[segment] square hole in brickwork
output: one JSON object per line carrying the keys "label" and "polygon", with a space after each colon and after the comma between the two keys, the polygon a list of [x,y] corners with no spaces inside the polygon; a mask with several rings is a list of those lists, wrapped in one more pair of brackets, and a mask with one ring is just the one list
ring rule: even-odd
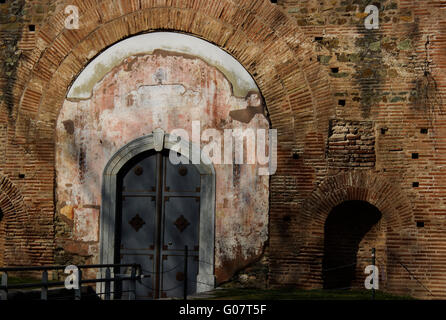
{"label": "square hole in brickwork", "polygon": [[417,153],[412,153],[412,159],[418,159],[419,158],[419,154]]}
{"label": "square hole in brickwork", "polygon": [[317,36],[319,37],[315,37],[314,40],[319,42],[323,40],[323,37]]}
{"label": "square hole in brickwork", "polygon": [[386,133],[388,130],[388,128],[384,127],[382,127],[381,130],[381,134],[384,134],[382,135],[386,134]]}
{"label": "square hole in brickwork", "polygon": [[419,187],[419,182],[414,182],[413,181],[412,186],[415,188]]}
{"label": "square hole in brickwork", "polygon": [[272,4],[273,3],[277,3],[277,0],[270,0]]}
{"label": "square hole in brickwork", "polygon": [[332,69],[331,67],[331,72],[334,73],[338,73],[339,72],[339,68],[337,67],[333,67]]}
{"label": "square hole in brickwork", "polygon": [[18,176],[20,179],[24,179],[25,178],[25,174],[19,174]]}
{"label": "square hole in brickwork", "polygon": [[346,104],[346,100],[342,99],[340,100],[338,100],[338,105],[343,106],[347,105]]}
{"label": "square hole in brickwork", "polygon": [[34,32],[35,30],[35,25],[29,25],[28,28],[30,32]]}
{"label": "square hole in brickwork", "polygon": [[420,228],[424,227],[424,221],[417,221],[416,225],[417,225],[418,228]]}
{"label": "square hole in brickwork", "polygon": [[428,133],[428,129],[426,128],[421,128],[420,131],[421,134],[427,134]]}

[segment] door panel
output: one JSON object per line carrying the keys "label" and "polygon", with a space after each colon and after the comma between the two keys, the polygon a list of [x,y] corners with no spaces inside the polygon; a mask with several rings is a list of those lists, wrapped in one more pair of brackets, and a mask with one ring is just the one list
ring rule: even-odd
{"label": "door panel", "polygon": [[[162,262],[162,269],[163,271],[161,279],[162,283],[161,288],[161,298],[174,297],[182,297],[184,294],[184,283],[185,279],[184,272],[184,253],[176,255],[163,255]],[[188,277],[187,281],[188,287],[188,294],[192,294],[196,292],[196,277],[198,273],[198,256],[188,256]]]}
{"label": "door panel", "polygon": [[131,168],[125,176],[123,182],[123,191],[136,193],[141,192],[156,192],[156,171],[157,165],[156,160],[156,156],[149,156],[138,163]]}
{"label": "door panel", "polygon": [[153,196],[145,197],[124,196],[122,200],[122,225],[121,248],[128,249],[132,249],[155,250],[155,236],[156,224],[155,220],[156,202]]}
{"label": "door panel", "polygon": [[171,163],[167,156],[165,159],[165,191],[170,192],[199,192],[200,184],[200,176],[196,168],[191,164],[181,164],[175,165]]}
{"label": "door panel", "polygon": [[[143,273],[152,276],[147,276],[141,279],[141,283],[137,282],[136,289],[136,295],[138,299],[153,299],[154,295],[155,281],[156,277],[153,276],[155,268],[154,262],[153,255],[141,254],[125,254],[121,256],[121,264],[128,264],[132,263],[141,264]],[[129,296],[129,281],[122,281],[122,289],[123,293],[122,298],[126,300]],[[121,274],[127,274],[129,277],[131,273],[131,268],[121,268]]]}
{"label": "door panel", "polygon": [[199,206],[200,208],[199,198],[171,196],[173,197],[165,197],[164,209],[163,234],[163,250],[183,250],[186,245],[188,246],[189,250],[194,250],[198,245],[198,230],[199,226],[198,222],[199,218]]}

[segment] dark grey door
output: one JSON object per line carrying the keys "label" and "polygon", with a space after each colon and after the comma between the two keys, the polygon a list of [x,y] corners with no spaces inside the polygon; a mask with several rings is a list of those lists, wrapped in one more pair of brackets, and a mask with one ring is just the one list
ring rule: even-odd
{"label": "dark grey door", "polygon": [[[200,174],[192,164],[185,164],[173,165],[169,160],[168,151],[158,152],[151,152],[140,156],[128,163],[119,179],[121,224],[119,230],[119,250],[120,263],[138,263],[142,265],[143,273],[150,276],[137,283],[136,293],[138,299],[145,299],[175,297],[182,297],[185,279],[184,269],[185,255],[185,246],[188,246],[188,270],[187,274],[189,294],[196,292],[196,281],[198,270],[198,252],[200,200]],[[128,283],[124,282],[122,288],[124,297],[128,288]]]}

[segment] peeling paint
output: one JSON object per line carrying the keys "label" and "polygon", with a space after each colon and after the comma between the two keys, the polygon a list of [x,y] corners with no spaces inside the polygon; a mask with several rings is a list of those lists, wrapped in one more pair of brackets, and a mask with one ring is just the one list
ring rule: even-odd
{"label": "peeling paint", "polygon": [[233,88],[234,95],[238,97],[246,97],[250,91],[259,91],[250,74],[245,70],[241,64],[230,55],[216,46],[204,40],[191,36],[183,34],[170,32],[155,32],[147,34],[139,35],[122,41],[112,46],[103,52],[90,63],[79,75],[71,87],[67,96],[68,99],[87,99],[91,97],[93,87],[109,72],[118,65],[125,59],[132,56],[152,54],[156,51],[169,51],[181,54],[197,57],[221,71],[230,82]]}
{"label": "peeling paint", "polygon": [[73,220],[74,214],[73,206],[68,205],[61,208],[60,213],[68,218],[68,219]]}

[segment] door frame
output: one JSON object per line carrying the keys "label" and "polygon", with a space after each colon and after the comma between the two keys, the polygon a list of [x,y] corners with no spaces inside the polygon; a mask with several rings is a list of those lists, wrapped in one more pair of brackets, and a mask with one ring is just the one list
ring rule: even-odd
{"label": "door frame", "polygon": [[[201,179],[200,198],[199,243],[199,265],[197,279],[197,293],[212,290],[215,286],[214,249],[215,241],[215,171],[210,159],[201,154],[200,148],[183,138],[178,142],[178,137],[166,133],[161,129],[156,129],[151,134],[135,139],[117,151],[108,162],[103,171],[102,184],[102,199],[100,219],[100,264],[115,264],[115,243],[118,196],[119,192],[117,190],[118,176],[126,163],[141,153],[151,150],[160,151],[164,149],[171,149],[179,144],[181,154],[188,159],[200,159],[200,164],[194,164],[200,174]],[[98,284],[97,290],[103,291],[103,284]],[[188,154],[184,154],[184,150],[189,150]],[[101,275],[105,271],[101,270]]]}

